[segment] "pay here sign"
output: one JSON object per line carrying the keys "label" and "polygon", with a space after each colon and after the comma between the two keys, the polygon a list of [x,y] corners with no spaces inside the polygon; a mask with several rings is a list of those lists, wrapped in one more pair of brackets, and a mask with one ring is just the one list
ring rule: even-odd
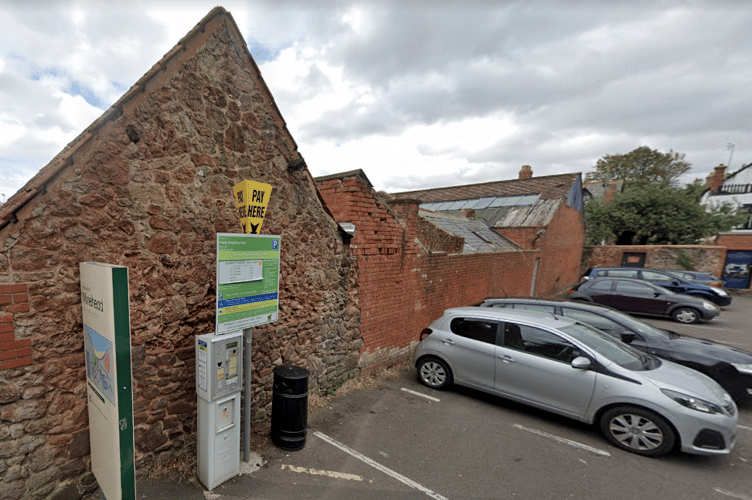
{"label": "pay here sign", "polygon": [[226,233],[217,233],[217,283],[216,334],[220,335],[277,321],[278,314],[280,244],[281,236]]}

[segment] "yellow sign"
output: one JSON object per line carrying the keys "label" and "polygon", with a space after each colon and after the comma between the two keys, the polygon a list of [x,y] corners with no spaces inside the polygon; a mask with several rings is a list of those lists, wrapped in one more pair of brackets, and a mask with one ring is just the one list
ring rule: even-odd
{"label": "yellow sign", "polygon": [[259,234],[262,223],[265,216],[272,189],[271,185],[253,181],[246,180],[236,184],[233,188],[237,208],[240,218],[244,233],[255,234]]}

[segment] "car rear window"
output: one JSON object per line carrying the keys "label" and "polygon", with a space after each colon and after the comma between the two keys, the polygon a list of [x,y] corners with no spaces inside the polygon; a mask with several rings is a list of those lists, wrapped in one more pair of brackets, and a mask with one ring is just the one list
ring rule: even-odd
{"label": "car rear window", "polygon": [[492,321],[472,318],[454,318],[450,324],[450,330],[454,333],[460,336],[471,339],[491,344],[495,344],[498,327],[498,323]]}

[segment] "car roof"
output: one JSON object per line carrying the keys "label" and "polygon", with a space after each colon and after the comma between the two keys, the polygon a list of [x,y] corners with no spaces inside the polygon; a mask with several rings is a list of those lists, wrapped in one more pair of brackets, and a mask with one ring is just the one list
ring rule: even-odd
{"label": "car roof", "polygon": [[451,308],[444,311],[444,317],[449,316],[471,316],[500,321],[508,321],[521,322],[549,328],[560,328],[575,323],[574,320],[551,314],[538,312],[509,309],[503,309],[487,307],[468,306],[468,307]]}
{"label": "car roof", "polygon": [[509,297],[505,298],[486,298],[483,303],[493,304],[498,303],[513,303],[554,306],[563,306],[577,309],[602,312],[609,311],[617,311],[610,307],[598,304],[580,301],[575,301],[557,298],[548,298],[514,297]]}

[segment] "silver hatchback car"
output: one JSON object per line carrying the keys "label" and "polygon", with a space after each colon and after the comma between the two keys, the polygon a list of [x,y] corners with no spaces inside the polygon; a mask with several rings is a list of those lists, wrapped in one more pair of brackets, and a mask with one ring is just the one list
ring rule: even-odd
{"label": "silver hatchback car", "polygon": [[446,389],[454,383],[511,399],[598,426],[609,441],[625,450],[647,456],[663,455],[676,448],[688,453],[707,455],[728,455],[734,444],[738,409],[730,396],[713,380],[696,371],[641,352],[596,329],[568,318],[525,311],[471,307],[450,309],[423,331],[414,358],[420,381],[433,389]]}

